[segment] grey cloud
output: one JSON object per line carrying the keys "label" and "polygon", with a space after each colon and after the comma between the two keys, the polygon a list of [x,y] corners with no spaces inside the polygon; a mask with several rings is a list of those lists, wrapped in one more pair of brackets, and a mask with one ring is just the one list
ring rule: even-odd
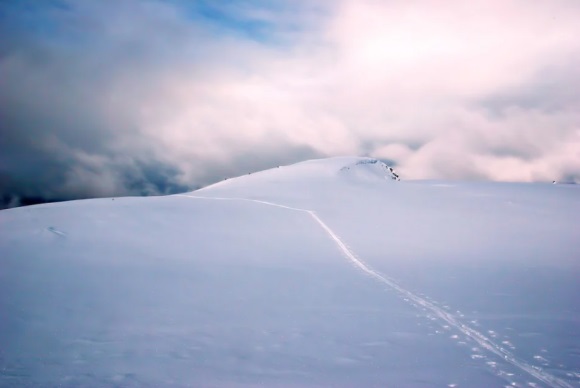
{"label": "grey cloud", "polygon": [[[103,31],[103,26],[88,21],[100,21],[99,15],[82,12],[69,15],[66,10],[57,9],[56,23],[69,34],[68,39],[87,39],[88,47],[64,40],[55,43],[42,36],[30,36],[31,32],[14,30],[1,45],[0,70],[2,84],[0,90],[0,162],[1,198],[4,206],[25,203],[109,195],[127,195],[162,194],[185,190],[189,186],[179,181],[180,171],[175,165],[159,160],[137,140],[119,148],[118,143],[125,139],[138,137],[138,130],[121,115],[112,115],[103,98],[109,91],[117,75],[135,68],[145,75],[140,62],[144,61],[146,67],[152,64],[144,57],[153,54],[135,55],[140,51],[147,52],[148,48],[126,42],[119,44],[94,36]],[[77,29],[86,36],[72,36]],[[136,48],[129,53],[121,51],[130,47]],[[109,16],[101,13],[101,19]]]}
{"label": "grey cloud", "polygon": [[532,162],[541,158],[550,153],[557,152],[565,145],[579,142],[577,122],[580,117],[580,90],[576,87],[580,82],[580,71],[577,66],[580,61],[580,57],[569,58],[569,63],[546,66],[525,84],[517,87],[509,88],[487,96],[483,100],[474,102],[471,108],[477,111],[483,111],[491,124],[495,124],[502,129],[493,132],[490,136],[478,136],[475,141],[479,142],[479,148],[484,148],[488,153],[501,157],[512,157]]}
{"label": "grey cloud", "polygon": [[566,57],[563,63],[558,62],[547,65],[538,71],[527,83],[502,90],[474,103],[484,107],[490,115],[499,118],[504,117],[513,108],[528,110],[537,110],[552,114],[571,109],[576,109],[580,104],[580,90],[577,86],[580,82],[580,70],[578,66],[580,62],[580,53]]}

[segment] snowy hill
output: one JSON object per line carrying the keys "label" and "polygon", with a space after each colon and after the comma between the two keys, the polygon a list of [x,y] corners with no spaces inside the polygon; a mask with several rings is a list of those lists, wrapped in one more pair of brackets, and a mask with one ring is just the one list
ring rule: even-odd
{"label": "snowy hill", "polygon": [[0,211],[0,386],[113,386],[117,387],[248,386],[475,386],[580,387],[580,227],[580,190],[574,185],[515,184],[401,181],[388,166],[374,159],[350,157],[308,161],[227,180],[194,192],[164,197],[99,199],[41,205]]}

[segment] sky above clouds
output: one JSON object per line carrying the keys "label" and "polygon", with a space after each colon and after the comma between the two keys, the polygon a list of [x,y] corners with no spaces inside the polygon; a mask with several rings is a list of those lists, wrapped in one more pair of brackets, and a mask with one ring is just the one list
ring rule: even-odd
{"label": "sky above clouds", "polygon": [[36,201],[104,196],[167,194],[192,189],[232,176],[311,158],[345,155],[373,156],[394,166],[403,179],[469,179],[511,181],[580,181],[580,3],[575,0],[504,1],[302,0],[283,1],[109,0],[6,0],[0,3],[0,196],[4,206]]}

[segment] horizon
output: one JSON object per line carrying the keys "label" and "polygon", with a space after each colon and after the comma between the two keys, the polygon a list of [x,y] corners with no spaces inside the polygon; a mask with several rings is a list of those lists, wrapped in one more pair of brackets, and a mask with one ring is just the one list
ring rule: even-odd
{"label": "horizon", "polygon": [[[283,165],[271,167],[261,170],[242,173],[239,175],[229,177],[225,177],[200,187],[188,188],[183,191],[177,191],[169,193],[144,195],[134,194],[104,197],[90,197],[68,198],[55,198],[48,200],[42,197],[30,198],[25,197],[20,199],[19,203],[15,204],[8,203],[8,205],[0,208],[0,210],[36,205],[71,201],[76,200],[86,200],[104,198],[143,197],[160,196],[182,194],[199,190],[210,187],[215,184],[228,180],[233,180],[264,171],[273,170],[280,167],[288,167],[296,164],[313,161],[321,161],[326,159],[341,158],[358,158],[354,156],[340,155],[327,158],[308,159],[287,165]],[[521,184],[531,185],[538,184],[550,185],[554,184],[565,185],[576,185],[577,183],[572,181],[532,182],[510,181],[499,181],[476,179],[457,179],[453,180],[449,179],[400,179],[400,175],[397,175],[397,180],[405,182],[445,183],[463,183],[467,184],[472,183]],[[370,158],[384,163],[389,167],[392,167],[384,160],[378,158]],[[393,168],[393,172],[397,173],[396,168]],[[369,158],[371,157],[357,157],[360,158]]]}

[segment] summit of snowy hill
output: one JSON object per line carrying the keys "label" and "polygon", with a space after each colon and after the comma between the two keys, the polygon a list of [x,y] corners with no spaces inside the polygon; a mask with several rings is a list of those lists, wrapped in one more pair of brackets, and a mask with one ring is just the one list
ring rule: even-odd
{"label": "summit of snowy hill", "polygon": [[233,178],[229,178],[196,191],[200,194],[225,192],[243,194],[258,194],[298,192],[308,190],[312,193],[322,191],[329,187],[349,187],[382,185],[386,183],[399,180],[398,174],[390,167],[383,162],[374,158],[350,156],[308,160],[294,164],[251,173]]}
{"label": "summit of snowy hill", "polygon": [[376,159],[368,158],[357,158],[356,160],[340,168],[340,172],[344,174],[350,174],[359,177],[363,177],[365,176],[371,179],[375,178],[400,181],[399,174],[396,174],[392,167],[390,167],[386,164]]}

